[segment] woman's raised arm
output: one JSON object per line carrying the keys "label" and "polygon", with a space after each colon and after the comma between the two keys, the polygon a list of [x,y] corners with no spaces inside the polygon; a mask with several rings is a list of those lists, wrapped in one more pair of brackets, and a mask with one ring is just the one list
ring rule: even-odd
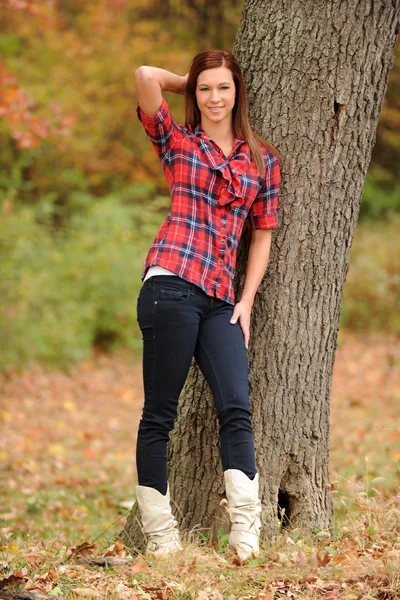
{"label": "woman's raised arm", "polygon": [[180,76],[166,70],[160,68],[147,66],[141,66],[135,72],[137,96],[141,108],[144,113],[150,116],[155,116],[162,102],[162,91],[167,91],[179,94],[183,94],[186,86],[187,76]]}

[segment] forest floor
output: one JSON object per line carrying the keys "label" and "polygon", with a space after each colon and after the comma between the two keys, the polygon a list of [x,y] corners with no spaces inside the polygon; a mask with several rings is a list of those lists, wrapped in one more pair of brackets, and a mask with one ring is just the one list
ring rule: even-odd
{"label": "forest floor", "polygon": [[[133,501],[135,478],[134,455],[136,432],[142,404],[141,364],[134,364],[124,355],[111,357],[100,355],[65,372],[39,369],[0,376],[0,474],[0,598],[23,598],[28,591],[36,597],[85,598],[132,600],[214,600],[247,598],[259,600],[294,599],[400,600],[400,343],[394,338],[358,337],[341,332],[334,375],[331,411],[331,439],[330,470],[335,513],[335,540],[323,532],[313,536],[288,528],[263,548],[260,558],[244,565],[238,564],[226,548],[226,536],[221,535],[217,542],[208,543],[205,539],[186,547],[179,559],[151,562],[140,557],[131,558],[116,537],[126,521],[127,509]],[[106,566],[98,566],[82,562],[96,558]]]}

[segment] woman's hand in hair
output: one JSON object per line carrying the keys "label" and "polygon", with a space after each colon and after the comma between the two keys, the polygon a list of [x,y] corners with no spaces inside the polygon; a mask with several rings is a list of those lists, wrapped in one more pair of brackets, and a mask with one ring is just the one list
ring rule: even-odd
{"label": "woman's hand in hair", "polygon": [[161,68],[148,66],[141,66],[135,72],[137,97],[141,108],[146,115],[155,116],[162,102],[162,92],[166,91],[178,94],[184,94],[188,75],[181,76]]}

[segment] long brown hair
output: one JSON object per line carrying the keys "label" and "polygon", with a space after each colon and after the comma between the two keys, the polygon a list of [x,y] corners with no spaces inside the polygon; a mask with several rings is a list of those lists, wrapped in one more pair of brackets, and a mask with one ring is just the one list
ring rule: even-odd
{"label": "long brown hair", "polygon": [[260,175],[265,174],[265,163],[260,145],[260,141],[268,151],[277,156],[280,163],[282,159],[278,151],[274,146],[254,132],[249,124],[247,98],[241,68],[233,54],[225,50],[207,50],[196,55],[190,64],[189,74],[185,90],[185,126],[197,127],[201,120],[201,114],[196,102],[196,94],[197,78],[202,71],[213,68],[226,67],[231,71],[235,86],[236,94],[232,115],[234,136],[245,140],[249,147],[251,157]]}

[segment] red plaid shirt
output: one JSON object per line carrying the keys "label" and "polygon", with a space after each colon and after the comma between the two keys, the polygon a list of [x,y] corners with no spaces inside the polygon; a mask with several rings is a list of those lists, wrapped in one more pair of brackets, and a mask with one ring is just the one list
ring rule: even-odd
{"label": "red plaid shirt", "polygon": [[158,265],[195,284],[211,296],[215,296],[231,304],[235,303],[232,281],[235,273],[236,252],[246,217],[249,229],[269,229],[277,227],[277,200],[280,188],[280,171],[277,157],[269,152],[262,146],[267,168],[264,178],[258,174],[255,164],[251,161],[249,147],[243,140],[236,138],[230,156],[226,157],[218,146],[200,126],[186,128],[174,122],[164,98],[160,107],[154,118],[145,114],[137,103],[137,113],[158,155],[171,191],[172,203],[171,208],[149,250],[142,273],[142,282],[150,265]]}

